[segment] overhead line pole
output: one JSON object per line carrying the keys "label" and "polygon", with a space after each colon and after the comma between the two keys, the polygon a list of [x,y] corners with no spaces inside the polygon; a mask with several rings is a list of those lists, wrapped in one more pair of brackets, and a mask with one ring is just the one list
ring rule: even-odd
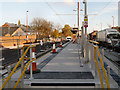
{"label": "overhead line pole", "polygon": [[27,35],[26,36],[26,43],[28,43],[28,11],[26,11],[26,22],[27,26],[26,31]]}
{"label": "overhead line pole", "polygon": [[[85,1],[85,16],[87,16],[87,4],[86,0]],[[85,27],[85,36],[87,39],[87,27]]]}
{"label": "overhead line pole", "polygon": [[79,12],[80,14],[79,2],[78,3],[78,38],[79,36]]}

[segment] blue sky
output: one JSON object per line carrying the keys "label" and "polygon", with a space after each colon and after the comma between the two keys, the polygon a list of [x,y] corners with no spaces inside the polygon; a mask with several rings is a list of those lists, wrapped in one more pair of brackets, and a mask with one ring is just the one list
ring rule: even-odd
{"label": "blue sky", "polygon": [[[40,1],[42,2],[38,2],[34,0],[29,0],[29,2],[26,0],[19,0],[11,2],[6,0],[0,2],[0,26],[6,22],[17,23],[20,18],[21,24],[26,24],[26,12],[28,9],[29,13],[29,23],[32,22],[33,18],[38,17],[48,19],[46,20],[51,21],[55,24],[58,24],[62,26],[62,28],[65,24],[69,24],[72,27],[75,25],[73,24],[77,25],[77,15],[74,15],[78,12],[74,12],[73,9],[77,9],[77,3],[70,0],[72,2],[68,2],[68,0],[52,0],[55,2],[50,1],[48,2],[43,2],[43,0]],[[115,18],[115,26],[119,25],[118,24],[118,3],[113,0],[108,0],[108,2],[88,2],[88,9],[89,23],[88,32],[92,32],[94,28],[95,29],[100,30],[102,25],[102,29],[107,28],[108,28],[108,25],[112,25],[111,26],[113,25],[112,19],[113,21],[112,16],[116,17]],[[79,12],[83,15],[80,15],[80,23],[81,21],[82,23],[84,15],[83,17],[84,12]],[[80,8],[83,9],[84,9],[84,6],[82,2],[80,2]],[[68,14],[70,15],[67,15]]]}

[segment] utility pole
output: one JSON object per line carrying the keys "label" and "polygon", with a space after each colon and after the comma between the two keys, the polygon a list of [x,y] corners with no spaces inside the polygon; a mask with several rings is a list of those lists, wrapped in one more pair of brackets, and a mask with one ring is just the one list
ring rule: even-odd
{"label": "utility pole", "polygon": [[79,36],[79,12],[80,14],[79,2],[78,3],[78,38]]}
{"label": "utility pole", "polygon": [[[84,15],[87,16],[87,4],[86,0],[83,1],[83,2],[85,5],[85,11]],[[87,27],[85,27],[85,36],[87,39]]]}
{"label": "utility pole", "polygon": [[112,16],[113,20],[113,29],[114,27],[114,16]]}
{"label": "utility pole", "polygon": [[28,11],[26,11],[26,22],[27,26],[26,31],[27,35],[26,33],[26,43],[28,43]]}
{"label": "utility pole", "polygon": [[84,35],[85,39],[84,48],[85,46],[84,50],[85,48],[85,57],[87,60],[88,62],[88,53],[87,49],[88,51],[87,38],[87,32],[88,22],[87,9],[87,1],[85,0],[83,0],[84,6],[85,4],[84,8],[85,12],[84,10],[84,22],[85,32],[85,37]]}
{"label": "utility pole", "polygon": [[101,31],[102,29],[102,22],[101,24]]}

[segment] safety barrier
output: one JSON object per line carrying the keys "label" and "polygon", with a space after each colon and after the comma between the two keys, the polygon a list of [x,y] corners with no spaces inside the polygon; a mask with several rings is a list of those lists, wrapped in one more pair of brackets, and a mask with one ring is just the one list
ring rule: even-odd
{"label": "safety barrier", "polygon": [[104,89],[103,83],[100,72],[98,65],[99,65],[96,59],[96,51],[97,49],[97,53],[100,60],[100,62],[102,69],[103,73],[107,86],[107,88],[110,88],[109,82],[107,77],[103,63],[103,62],[101,58],[100,53],[98,47],[99,46],[94,46],[94,59],[97,65],[97,67],[100,79],[102,89],[103,87]]}
{"label": "safety barrier", "polygon": [[90,40],[88,41],[95,44],[99,44],[100,43],[92,40]]}
{"label": "safety barrier", "polygon": [[[90,40],[86,40],[82,41],[81,39],[80,44],[84,45],[82,46],[84,49],[84,58],[91,63],[91,69],[94,70],[96,75],[95,74],[95,78],[99,78],[98,77],[99,74],[100,85],[101,83],[101,88],[104,88],[103,79],[104,78],[105,78],[105,83],[106,81],[107,88],[110,88],[110,86],[107,75],[105,71],[105,70],[102,59],[100,54],[99,49],[97,45],[98,44],[100,43],[95,41]],[[100,68],[101,66],[102,70],[101,72]],[[102,72],[103,74],[104,77],[103,78],[102,76]],[[99,61],[98,63],[98,59],[99,57]],[[98,71],[98,76],[97,74]],[[100,61],[100,65],[99,63]]]}
{"label": "safety barrier", "polygon": [[28,47],[25,52],[24,52],[22,56],[14,68],[6,79],[1,88],[0,89],[3,89],[7,83],[10,79],[11,77],[14,73],[18,66],[24,58],[24,57],[28,51],[29,49],[33,47],[33,45],[29,46],[31,45],[26,45],[24,46],[28,46]]}
{"label": "safety barrier", "polygon": [[23,71],[15,85],[14,88],[15,89],[19,83],[23,75],[24,75],[27,68],[29,64],[35,60],[37,59],[32,59],[34,60],[29,61],[26,65]]}

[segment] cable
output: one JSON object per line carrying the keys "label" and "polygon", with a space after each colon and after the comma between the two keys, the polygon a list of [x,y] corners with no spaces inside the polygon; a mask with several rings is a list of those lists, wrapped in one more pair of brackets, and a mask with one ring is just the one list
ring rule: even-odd
{"label": "cable", "polygon": [[[45,2],[49,7],[55,14],[57,17],[57,13],[53,8],[53,6],[52,8],[50,4],[47,3],[49,2]],[[60,16],[59,15],[59,19],[61,22],[62,24],[64,22],[63,19],[62,20]]]}
{"label": "cable", "polygon": [[112,0],[111,1],[107,3],[99,13],[98,15],[109,5],[112,1]]}

